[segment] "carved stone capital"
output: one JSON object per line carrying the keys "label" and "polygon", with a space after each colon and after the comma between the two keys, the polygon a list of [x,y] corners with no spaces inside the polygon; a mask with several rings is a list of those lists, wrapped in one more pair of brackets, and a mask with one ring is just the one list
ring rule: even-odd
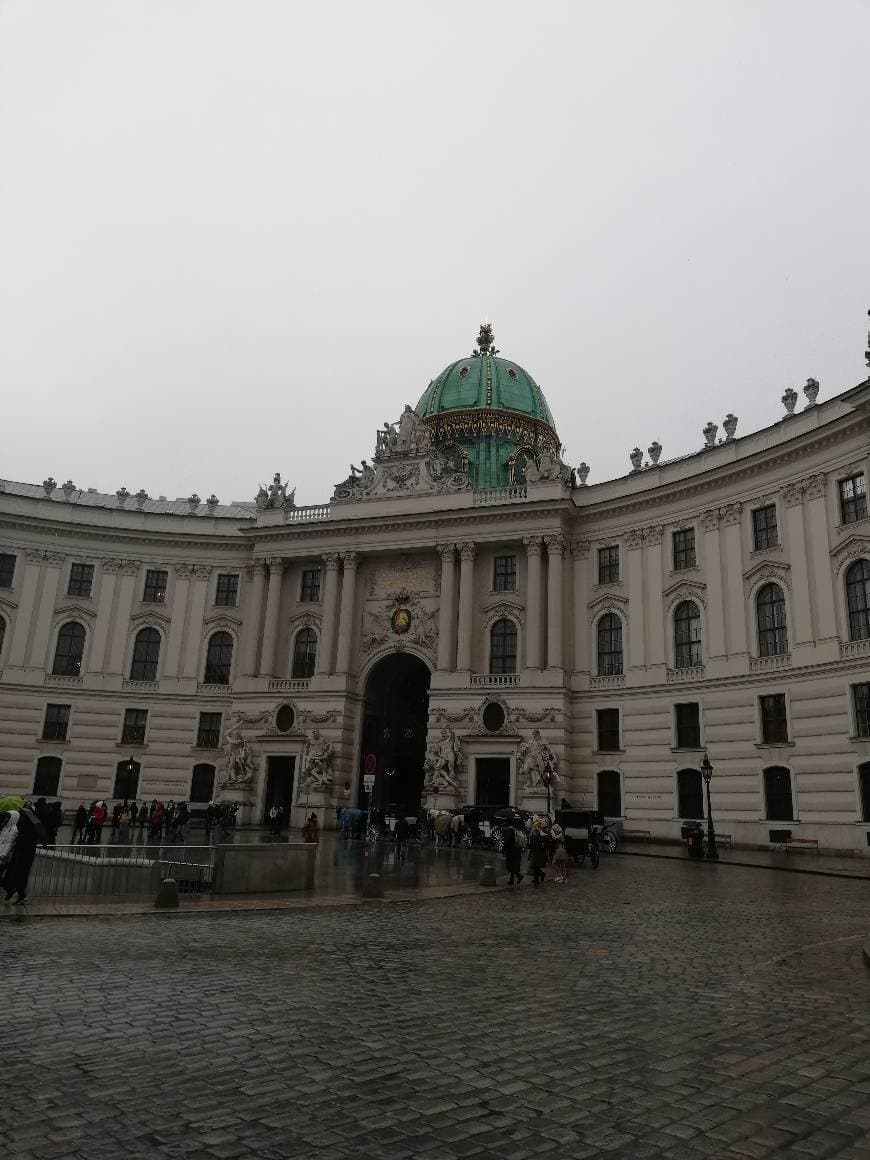
{"label": "carved stone capital", "polygon": [[355,570],[359,561],[359,554],[354,551],[341,552],[341,556],[343,563],[344,571],[346,572]]}
{"label": "carved stone capital", "polygon": [[589,540],[574,540],[571,545],[571,550],[576,560],[585,560],[589,558],[591,546]]}
{"label": "carved stone capital", "polygon": [[281,576],[283,573],[285,560],[281,557],[270,557],[267,561],[270,574],[270,576]]}
{"label": "carved stone capital", "polygon": [[44,562],[49,565],[54,566],[60,566],[63,564],[67,557],[65,553],[54,551],[46,551],[44,554]]}
{"label": "carved stone capital", "polygon": [[809,500],[824,498],[826,491],[826,476],[823,472],[809,477],[803,481],[805,488],[805,492]]}
{"label": "carved stone capital", "polygon": [[542,537],[538,535],[523,536],[523,543],[526,549],[527,555],[531,556],[535,556],[540,554],[542,546]]}
{"label": "carved stone capital", "polygon": [[327,552],[322,555],[322,560],[328,572],[337,570],[338,565],[339,555],[337,552]]}
{"label": "carved stone capital", "polygon": [[701,514],[701,520],[705,531],[710,532],[718,530],[720,521],[720,513],[718,508],[704,510]]}
{"label": "carved stone capital", "polygon": [[254,578],[258,576],[264,576],[266,572],[266,568],[265,561],[259,560],[254,562],[254,563],[249,570],[250,578]]}
{"label": "carved stone capital", "polygon": [[643,529],[631,529],[625,535],[625,542],[627,550],[636,550],[642,548],[643,536]]}
{"label": "carved stone capital", "polygon": [[194,571],[194,566],[186,563],[180,563],[175,566],[175,573],[177,578],[183,580],[187,580],[193,577]]}
{"label": "carved stone capital", "polygon": [[644,529],[644,540],[651,546],[657,546],[661,544],[664,533],[664,529],[663,525],[650,525]]}
{"label": "carved stone capital", "polygon": [[141,566],[142,562],[137,560],[125,560],[111,558],[102,560],[102,569],[105,574],[137,575]]}
{"label": "carved stone capital", "polygon": [[438,549],[441,560],[443,565],[453,565],[455,558],[455,553],[456,549],[454,544],[441,544]]}
{"label": "carved stone capital", "polygon": [[548,555],[552,557],[559,557],[563,555],[566,549],[566,542],[564,538],[561,534],[549,534],[544,537],[547,549]]}
{"label": "carved stone capital", "polygon": [[198,564],[194,568],[194,577],[199,580],[208,579],[213,569],[211,565]]}
{"label": "carved stone capital", "polygon": [[782,491],[782,496],[786,507],[793,507],[801,505],[803,496],[803,492],[800,481],[787,484]]}
{"label": "carved stone capital", "polygon": [[459,545],[460,556],[463,561],[472,561],[475,559],[477,552],[476,544],[472,542],[464,542]]}
{"label": "carved stone capital", "polygon": [[739,502],[734,502],[726,505],[720,510],[721,524],[726,527],[740,524],[743,504]]}

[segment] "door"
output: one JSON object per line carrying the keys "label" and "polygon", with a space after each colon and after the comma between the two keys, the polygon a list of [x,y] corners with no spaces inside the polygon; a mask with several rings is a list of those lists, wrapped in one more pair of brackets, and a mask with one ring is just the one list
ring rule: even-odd
{"label": "door", "polygon": [[482,806],[506,806],[510,804],[510,783],[511,765],[509,757],[477,757],[476,762],[476,804]]}
{"label": "door", "polygon": [[281,805],[284,810],[284,818],[285,824],[290,816],[295,764],[295,756],[267,756],[267,772],[263,819],[264,824],[268,824],[268,815],[270,808],[274,805]]}

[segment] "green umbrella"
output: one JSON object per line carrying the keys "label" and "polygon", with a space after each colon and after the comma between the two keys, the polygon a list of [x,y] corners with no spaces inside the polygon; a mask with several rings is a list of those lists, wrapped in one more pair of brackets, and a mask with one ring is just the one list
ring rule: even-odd
{"label": "green umbrella", "polygon": [[22,797],[15,795],[8,795],[0,798],[0,812],[6,812],[21,809],[25,803]]}

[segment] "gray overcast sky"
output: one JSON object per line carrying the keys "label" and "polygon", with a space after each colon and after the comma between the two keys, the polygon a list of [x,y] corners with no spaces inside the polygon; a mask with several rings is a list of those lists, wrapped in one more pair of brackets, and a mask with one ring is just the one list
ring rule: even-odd
{"label": "gray overcast sky", "polygon": [[823,399],[862,380],[870,280],[870,166],[867,56],[870,39],[869,0],[624,0],[299,3],[260,0],[0,0],[0,369],[5,477],[38,482],[48,475],[103,489],[248,500],[277,469],[298,485],[298,503],[323,502],[352,460],[371,454],[375,428],[417,397],[445,364],[470,352],[482,317],[492,319],[501,353],[527,367],[546,392],[570,461],[591,463],[591,483],[628,470],[628,450],[659,438],[666,458],[699,448],[703,424],[735,411],[742,435],[780,417],[782,390],[818,377]]}

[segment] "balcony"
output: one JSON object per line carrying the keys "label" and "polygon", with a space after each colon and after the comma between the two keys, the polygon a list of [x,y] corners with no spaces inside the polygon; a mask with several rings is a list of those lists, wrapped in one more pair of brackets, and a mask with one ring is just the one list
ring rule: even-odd
{"label": "balcony", "polygon": [[699,681],[705,679],[705,667],[702,665],[696,665],[667,670],[666,679],[667,683],[678,683]]}
{"label": "balcony", "polygon": [[46,674],[44,678],[44,684],[52,686],[79,686],[83,684],[83,677],[75,675]]}
{"label": "balcony", "polygon": [[472,674],[470,680],[471,687],[497,688],[512,687],[516,687],[520,685],[521,681],[519,673],[506,673],[502,674]]}
{"label": "balcony", "polygon": [[219,683],[206,681],[204,682],[197,682],[197,693],[206,696],[228,696],[232,694],[232,685],[223,682]]}
{"label": "balcony", "polygon": [[527,485],[524,484],[477,490],[473,491],[473,506],[482,506],[516,502],[524,500],[528,497]]}
{"label": "balcony", "polygon": [[620,688],[625,686],[625,674],[613,674],[611,675],[594,676],[590,678],[590,689],[596,690]]}
{"label": "balcony", "polygon": [[310,686],[310,678],[304,679],[274,679],[270,680],[268,685],[269,691],[284,692],[296,692],[308,690]]}
{"label": "balcony", "polygon": [[841,659],[850,659],[870,656],[870,639],[859,640],[846,642],[841,642]]}
{"label": "balcony", "polygon": [[750,658],[750,671],[753,673],[763,673],[783,670],[791,667],[792,659],[790,653],[766,657]]}
{"label": "balcony", "polygon": [[122,689],[132,691],[154,693],[159,691],[159,681],[144,681],[129,679],[124,679],[122,683]]}
{"label": "balcony", "polygon": [[330,507],[327,503],[320,505],[312,505],[297,507],[293,507],[285,509],[285,518],[287,522],[306,522],[326,520],[330,518]]}

